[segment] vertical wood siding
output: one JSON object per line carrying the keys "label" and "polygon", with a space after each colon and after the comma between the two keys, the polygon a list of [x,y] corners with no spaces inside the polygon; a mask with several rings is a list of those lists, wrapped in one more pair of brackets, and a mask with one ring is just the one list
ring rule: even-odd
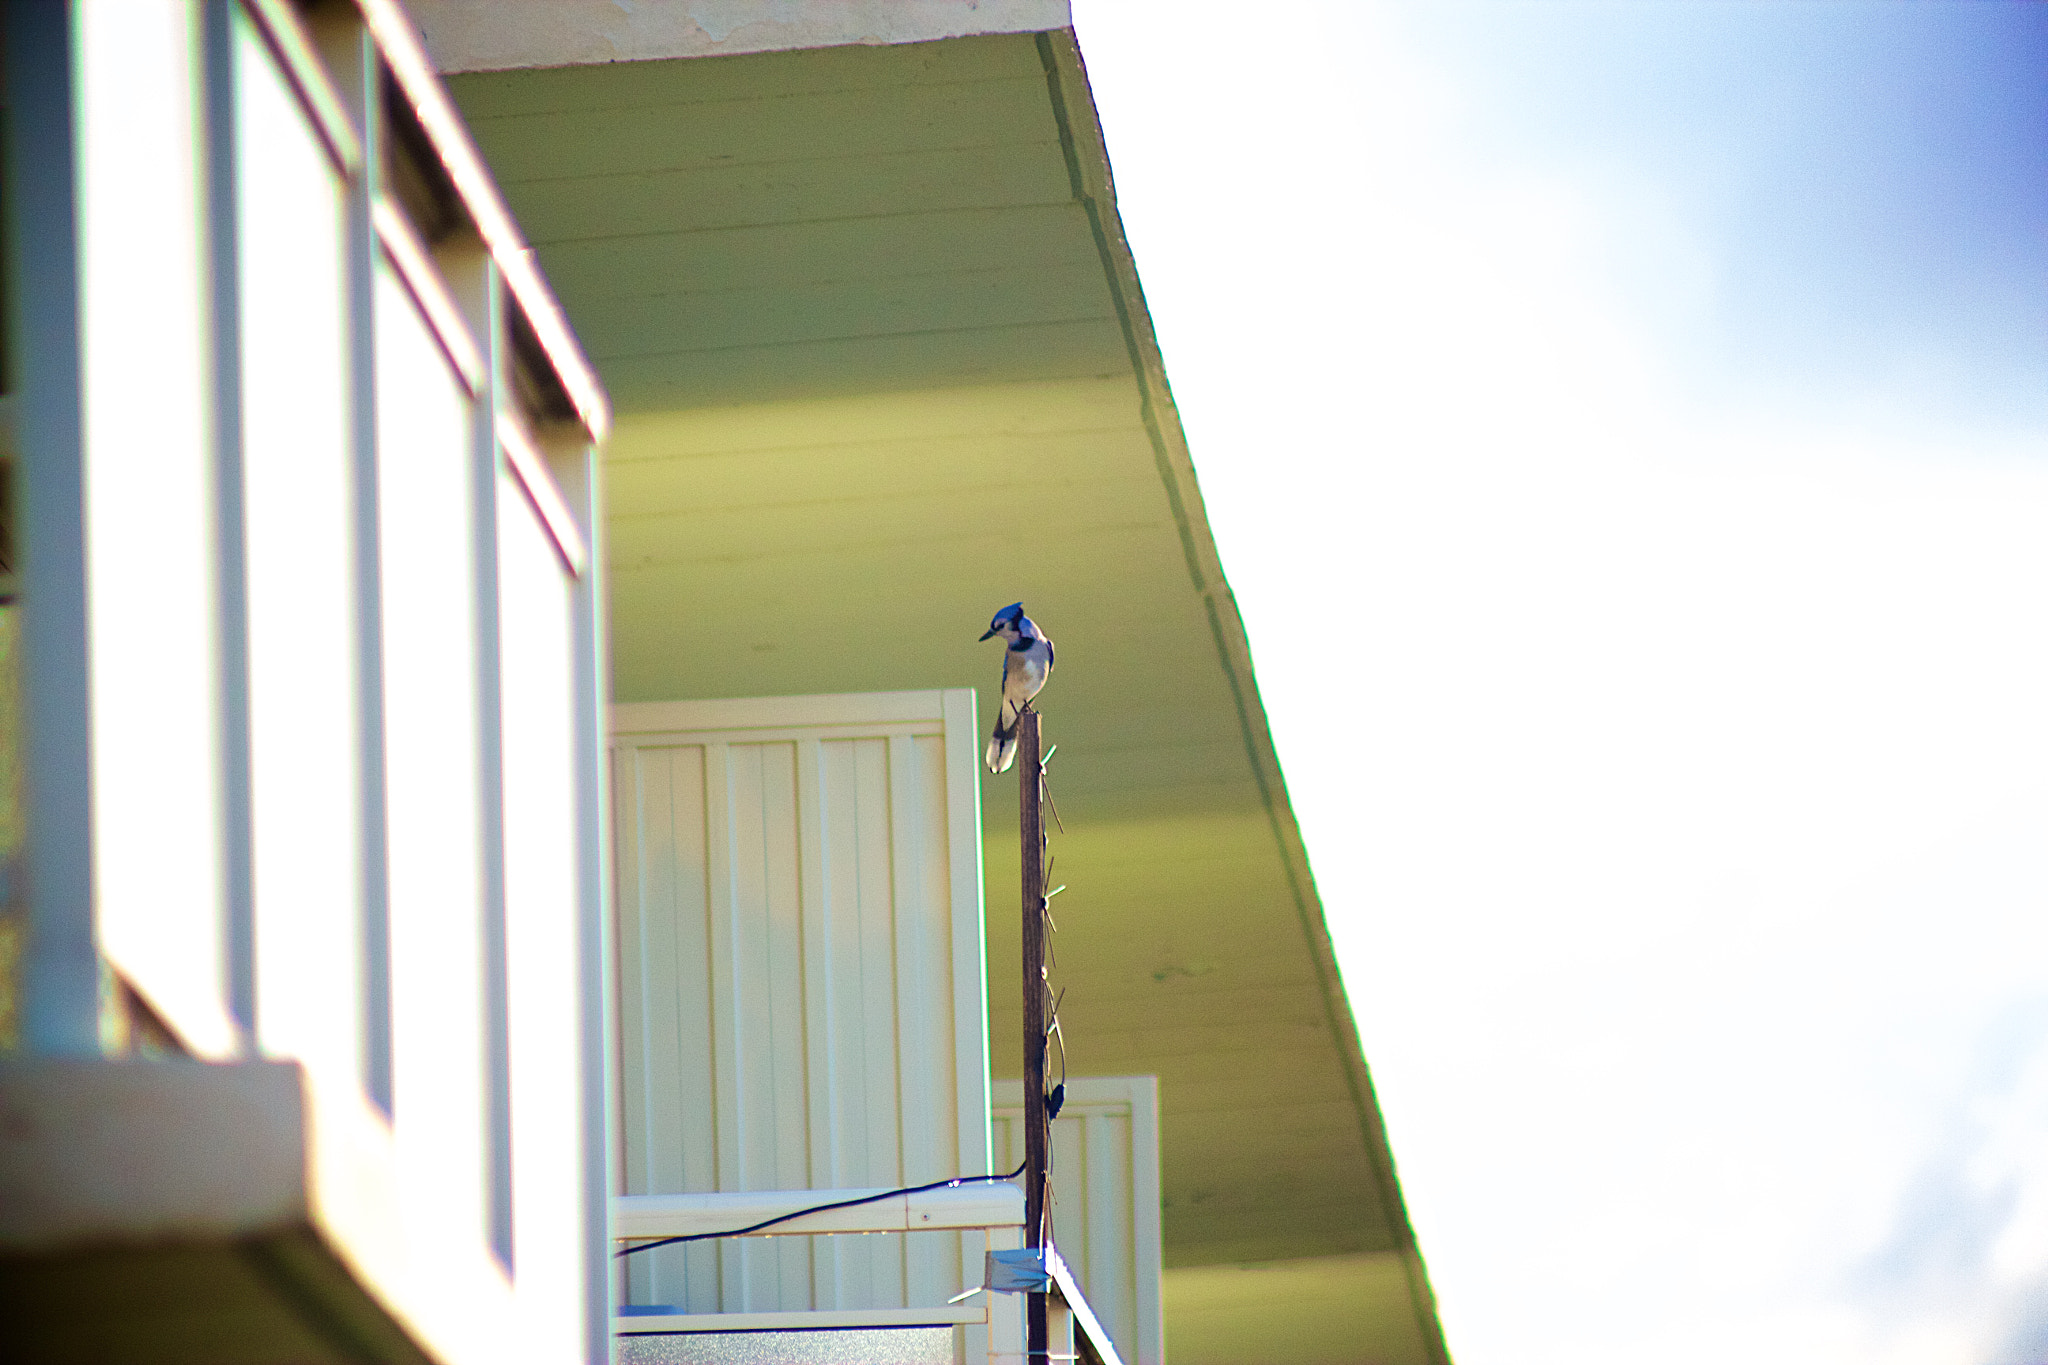
{"label": "vertical wood siding", "polygon": [[[661,712],[665,732],[622,735],[614,750],[624,1182],[629,1194],[899,1186],[988,1170],[986,1091],[981,1083],[987,1053],[972,745],[948,734],[942,693],[922,696],[926,717],[878,720],[866,697],[776,699],[751,716],[745,703],[680,703],[619,711]],[[956,1233],[905,1236],[759,1238],[673,1248],[635,1258],[631,1300],[701,1313],[933,1305],[961,1289],[974,1258]],[[971,705],[955,702],[971,737]]]}

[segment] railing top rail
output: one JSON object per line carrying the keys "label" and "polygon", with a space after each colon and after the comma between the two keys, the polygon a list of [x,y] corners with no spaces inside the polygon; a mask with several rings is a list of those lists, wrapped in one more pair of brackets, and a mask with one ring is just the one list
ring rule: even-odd
{"label": "railing top rail", "polygon": [[[775,1235],[972,1229],[1021,1225],[1024,1219],[1023,1194],[1015,1186],[1002,1182],[988,1182],[895,1195],[847,1208],[831,1209],[800,1217],[750,1235]],[[883,1188],[614,1196],[612,1203],[614,1237],[633,1240],[698,1235],[737,1229],[811,1207],[888,1193]]]}

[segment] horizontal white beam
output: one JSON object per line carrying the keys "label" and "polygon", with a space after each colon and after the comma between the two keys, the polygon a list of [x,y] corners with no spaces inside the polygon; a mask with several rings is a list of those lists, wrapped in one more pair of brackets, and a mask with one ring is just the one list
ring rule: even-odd
{"label": "horizontal white beam", "polygon": [[[982,1182],[887,1197],[868,1203],[801,1216],[754,1235],[887,1232],[1020,1226],[1024,1220],[1023,1192],[1007,1182]],[[636,1240],[728,1232],[811,1207],[887,1193],[884,1188],[615,1196],[612,1203],[614,1237]]]}
{"label": "horizontal white beam", "polygon": [[681,1333],[940,1326],[980,1323],[988,1319],[985,1308],[955,1305],[951,1307],[734,1313],[619,1315],[612,1320],[615,1333]]}

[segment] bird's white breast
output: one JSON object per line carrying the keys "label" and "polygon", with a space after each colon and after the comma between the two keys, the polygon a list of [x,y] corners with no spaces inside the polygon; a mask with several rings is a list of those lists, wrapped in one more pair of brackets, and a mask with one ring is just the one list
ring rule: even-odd
{"label": "bird's white breast", "polygon": [[1033,641],[1027,650],[1010,652],[1006,691],[1019,692],[1027,700],[1044,685],[1049,671],[1050,653],[1048,642],[1041,638]]}

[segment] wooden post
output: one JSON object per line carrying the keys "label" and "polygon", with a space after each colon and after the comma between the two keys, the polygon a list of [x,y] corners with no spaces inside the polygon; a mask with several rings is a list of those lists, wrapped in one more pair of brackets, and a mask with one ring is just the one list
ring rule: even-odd
{"label": "wooden post", "polygon": [[[1038,713],[1027,708],[1018,717],[1018,766],[1020,774],[1020,849],[1022,870],[1023,1066],[1026,1218],[1025,1246],[1032,1249],[1044,1246],[1048,1128],[1045,1099],[1046,1022],[1044,854],[1041,740]],[[1047,1296],[1041,1292],[1026,1295],[1026,1365],[1048,1365]]]}

